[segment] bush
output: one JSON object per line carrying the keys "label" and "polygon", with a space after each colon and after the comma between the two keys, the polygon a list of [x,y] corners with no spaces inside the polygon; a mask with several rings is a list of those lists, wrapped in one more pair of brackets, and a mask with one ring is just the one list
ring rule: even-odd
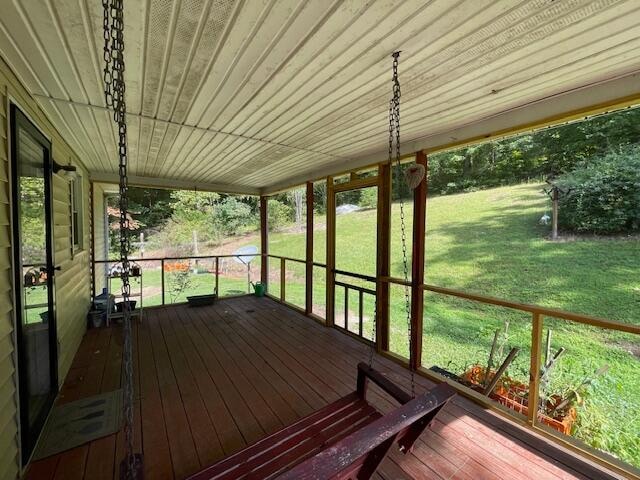
{"label": "bush", "polygon": [[250,225],[253,220],[250,207],[246,204],[239,201],[234,197],[229,196],[223,199],[219,204],[215,206],[213,211],[215,228],[225,235],[230,236],[240,233],[240,230]]}
{"label": "bush", "polygon": [[278,200],[270,199],[268,202],[267,213],[268,211],[268,222],[269,230],[277,230],[294,221],[294,209],[290,206]]}
{"label": "bush", "polygon": [[376,208],[377,204],[377,188],[367,188],[362,190],[359,201],[359,206],[366,208]]}
{"label": "bush", "polygon": [[559,223],[565,228],[572,231],[608,234],[635,231],[640,230],[640,147],[613,153],[583,163],[571,172],[558,178],[557,183],[563,190],[570,190],[567,195],[561,196],[559,204]]}

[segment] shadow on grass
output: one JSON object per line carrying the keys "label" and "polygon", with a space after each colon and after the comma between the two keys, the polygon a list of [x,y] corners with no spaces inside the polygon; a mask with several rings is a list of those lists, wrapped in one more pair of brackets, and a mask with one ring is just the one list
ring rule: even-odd
{"label": "shadow on grass", "polygon": [[[493,214],[483,220],[447,223],[428,231],[427,238],[425,276],[426,282],[524,303],[531,303],[628,322],[632,320],[632,312],[637,310],[640,300],[640,295],[630,295],[627,287],[637,283],[640,261],[640,242],[607,240],[594,240],[575,242],[552,242],[545,238],[547,228],[537,224],[537,213],[524,212],[517,205],[492,210]],[[429,244],[429,235],[447,238],[446,245]]]}

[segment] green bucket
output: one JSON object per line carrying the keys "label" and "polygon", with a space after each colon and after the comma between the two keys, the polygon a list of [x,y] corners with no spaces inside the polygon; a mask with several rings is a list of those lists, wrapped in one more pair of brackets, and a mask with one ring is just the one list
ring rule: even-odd
{"label": "green bucket", "polygon": [[266,285],[260,282],[254,282],[256,283],[252,283],[256,297],[263,297],[265,294],[266,289]]}

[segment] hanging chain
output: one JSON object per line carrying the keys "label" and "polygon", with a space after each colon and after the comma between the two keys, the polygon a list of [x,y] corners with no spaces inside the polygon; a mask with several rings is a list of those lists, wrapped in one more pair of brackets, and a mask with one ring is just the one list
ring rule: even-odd
{"label": "hanging chain", "polygon": [[120,254],[123,308],[123,360],[125,373],[124,382],[125,441],[126,457],[126,478],[136,480],[136,462],[133,452],[133,373],[132,338],[130,300],[130,263],[128,257],[130,246],[128,211],[127,144],[127,127],[126,123],[124,40],[123,0],[102,0],[103,10],[104,54],[104,90],[106,105],[113,108],[113,117],[118,130],[119,184],[119,206]]}
{"label": "hanging chain", "polygon": [[400,156],[400,102],[401,94],[400,83],[398,77],[398,60],[400,55],[399,51],[392,53],[393,61],[393,76],[392,80],[393,84],[393,96],[389,104],[389,141],[388,158],[390,170],[393,166],[393,161],[395,157],[397,172],[398,186],[397,190],[400,196],[400,211],[401,239],[403,263],[405,307],[409,353],[409,367],[411,378],[411,395],[415,398],[415,378],[413,366],[413,354],[411,346],[412,342],[411,307],[410,292],[408,284],[409,280],[409,275],[406,230],[404,206],[404,202],[402,194],[402,181]]}

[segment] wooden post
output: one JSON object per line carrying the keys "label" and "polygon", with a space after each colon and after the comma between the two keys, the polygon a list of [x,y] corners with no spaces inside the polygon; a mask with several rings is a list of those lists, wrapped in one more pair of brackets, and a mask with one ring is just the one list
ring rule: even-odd
{"label": "wooden post", "polygon": [[307,211],[306,232],[306,273],[305,310],[306,314],[312,313],[313,309],[313,250],[314,246],[313,242],[314,238],[314,193],[313,182],[307,182],[306,187],[306,207]]}
{"label": "wooden post", "polygon": [[537,413],[539,406],[540,372],[541,353],[542,347],[541,343],[543,327],[542,315],[539,313],[532,313],[532,320],[531,354],[530,365],[530,376],[528,402],[528,421],[530,425],[535,425],[537,418]]}
{"label": "wooden post", "polygon": [[219,296],[220,298],[219,287],[219,257],[215,257],[215,287],[214,285],[215,290],[215,294]]}
{"label": "wooden post", "polygon": [[328,177],[326,190],[327,194],[326,229],[326,326],[334,326],[334,321],[335,271],[335,234],[336,222],[335,199],[335,194],[333,184],[333,177]]}
{"label": "wooden post", "polygon": [[[378,177],[378,191],[377,226],[378,231],[377,272],[378,278],[390,276],[391,214],[391,166],[386,163],[379,166]],[[389,350],[389,309],[390,287],[389,283],[378,281],[376,288],[376,345],[378,352]]]}
{"label": "wooden post", "polygon": [[268,218],[267,204],[268,198],[264,196],[260,196],[260,228],[261,250],[261,283],[262,283],[268,286]]}
{"label": "wooden post", "polygon": [[426,231],[426,206],[428,185],[427,184],[426,170],[428,166],[427,157],[425,153],[421,151],[416,153],[416,163],[425,166],[425,177],[414,191],[413,228],[412,269],[411,304],[411,367],[416,370],[421,366],[423,323],[423,307],[424,301],[423,292],[420,287],[424,282],[425,235]]}
{"label": "wooden post", "polygon": [[552,240],[557,240],[558,236],[558,212],[559,194],[559,190],[557,186],[553,186],[552,189],[552,234],[551,236]]}
{"label": "wooden post", "polygon": [[165,305],[165,277],[164,273],[165,269],[165,263],[163,258],[161,261],[161,287],[162,301],[162,305]]}
{"label": "wooden post", "polygon": [[286,299],[286,261],[284,257],[280,257],[280,299],[283,303]]}
{"label": "wooden post", "polygon": [[[90,292],[92,302],[96,295],[96,277],[95,279],[96,272],[95,263],[96,259],[95,250],[95,229],[94,206],[94,188],[93,181],[90,181],[89,186],[89,200],[90,232],[90,251],[91,273],[91,279]],[[108,229],[108,225],[105,225],[105,229]]]}

